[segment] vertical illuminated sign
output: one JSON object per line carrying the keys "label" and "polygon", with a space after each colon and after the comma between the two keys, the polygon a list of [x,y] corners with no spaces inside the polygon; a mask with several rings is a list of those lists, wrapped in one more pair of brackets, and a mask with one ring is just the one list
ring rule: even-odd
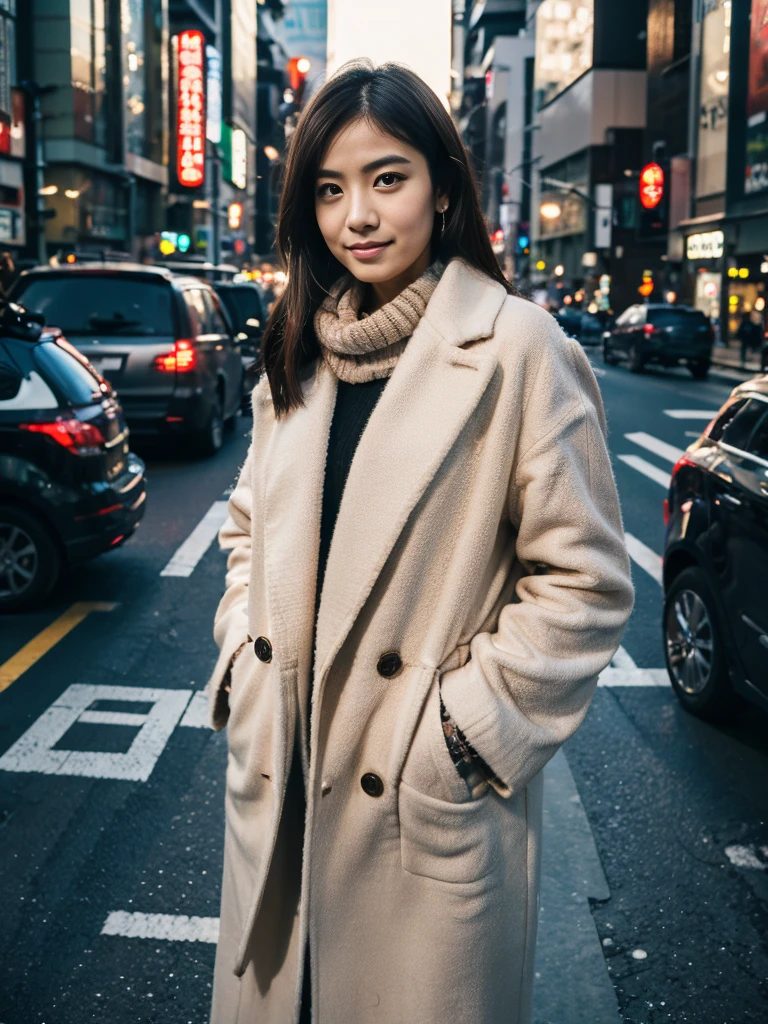
{"label": "vertical illuminated sign", "polygon": [[192,30],[181,33],[178,37],[177,127],[177,176],[180,184],[187,187],[198,187],[203,185],[205,178],[205,126],[204,39],[201,31]]}
{"label": "vertical illuminated sign", "polygon": [[247,185],[247,140],[245,132],[242,129],[236,128],[232,130],[231,143],[231,178],[232,184],[241,189],[245,189]]}

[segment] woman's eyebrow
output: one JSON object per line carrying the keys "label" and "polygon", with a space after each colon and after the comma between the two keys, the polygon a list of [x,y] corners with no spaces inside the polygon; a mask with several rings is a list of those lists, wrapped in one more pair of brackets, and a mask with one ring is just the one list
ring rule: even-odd
{"label": "woman's eyebrow", "polygon": [[[412,162],[403,156],[392,154],[377,159],[368,163],[361,168],[363,173],[369,173],[387,165],[396,164],[409,164]],[[342,171],[337,171],[326,168],[320,168],[317,173],[317,178],[326,177],[343,179],[345,176]]]}

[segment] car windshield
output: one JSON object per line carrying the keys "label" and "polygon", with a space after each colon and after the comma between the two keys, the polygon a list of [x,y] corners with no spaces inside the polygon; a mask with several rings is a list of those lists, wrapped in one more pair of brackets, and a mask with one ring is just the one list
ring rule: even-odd
{"label": "car windshield", "polygon": [[686,310],[671,308],[667,309],[648,309],[648,319],[655,327],[703,327],[708,326],[709,322],[704,313],[698,310]]}
{"label": "car windshield", "polygon": [[223,288],[218,293],[220,298],[231,318],[236,330],[242,330],[249,319],[262,320],[262,313],[259,295],[255,288],[251,287],[243,288]]}
{"label": "car windshield", "polygon": [[18,298],[29,309],[43,313],[47,324],[57,326],[68,336],[99,335],[125,335],[153,337],[159,335],[173,335],[171,290],[166,281],[157,282],[127,276],[69,275],[33,278]]}

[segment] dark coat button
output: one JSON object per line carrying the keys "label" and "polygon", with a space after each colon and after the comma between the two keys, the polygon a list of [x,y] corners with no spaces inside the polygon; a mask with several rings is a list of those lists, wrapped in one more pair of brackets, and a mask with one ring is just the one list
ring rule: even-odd
{"label": "dark coat button", "polygon": [[382,654],[378,660],[377,666],[377,670],[381,676],[388,678],[395,676],[402,667],[402,659],[397,651]]}
{"label": "dark coat button", "polygon": [[378,797],[382,795],[384,787],[382,780],[376,773],[368,772],[361,777],[361,786],[365,793],[372,797]]}
{"label": "dark coat button", "polygon": [[272,658],[272,647],[269,639],[263,636],[258,636],[254,642],[254,647],[256,655],[262,662],[270,662]]}

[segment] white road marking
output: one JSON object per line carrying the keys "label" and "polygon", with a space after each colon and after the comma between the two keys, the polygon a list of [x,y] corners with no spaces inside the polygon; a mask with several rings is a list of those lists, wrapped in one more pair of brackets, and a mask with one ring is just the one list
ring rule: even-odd
{"label": "white road marking", "polygon": [[668,490],[672,476],[641,457],[633,455],[619,455],[618,458],[629,466],[658,483]]}
{"label": "white road marking", "polygon": [[[72,684],[0,758],[0,769],[7,771],[80,776],[96,778],[146,781],[189,702],[190,692],[182,690],[100,685]],[[77,721],[88,721],[103,724],[123,724],[140,725],[138,733],[125,753],[80,751],[53,748]],[[126,722],[125,713],[88,711],[90,704],[102,700],[126,702],[152,703],[152,708],[147,715],[129,715]]]}
{"label": "white road marking", "polygon": [[148,716],[145,714],[140,714],[124,712],[116,712],[93,710],[87,710],[82,712],[77,721],[92,724],[118,725],[138,727],[142,726],[147,720]]}
{"label": "white road marking", "polygon": [[624,435],[626,439],[638,445],[668,461],[674,465],[683,454],[683,450],[651,435],[642,431],[630,433]]}
{"label": "white road marking", "polygon": [[207,691],[197,691],[193,693],[192,698],[179,724],[181,726],[200,728],[209,728],[208,713],[209,703]]}
{"label": "white road marking", "polygon": [[664,410],[664,414],[675,419],[696,419],[705,420],[708,422],[716,416],[718,411],[706,410],[671,409],[669,410]]}
{"label": "white road marking", "polygon": [[625,538],[627,549],[631,559],[661,585],[663,581],[662,566],[662,559],[651,549],[631,534],[626,533]]}
{"label": "white road marking", "polygon": [[669,682],[666,669],[639,669],[636,664],[625,648],[619,647],[610,664],[601,674],[598,680],[598,686],[619,687],[669,687]]}
{"label": "white road marking", "polygon": [[732,864],[737,867],[759,870],[764,870],[768,866],[757,857],[754,846],[732,845],[726,846],[724,852]]}
{"label": "white road marking", "polygon": [[108,916],[102,928],[101,934],[131,938],[178,941],[217,943],[219,930],[219,918],[118,911],[113,911]]}
{"label": "white road marking", "polygon": [[216,537],[228,514],[228,501],[215,501],[211,507],[189,536],[178,548],[160,574],[161,576],[182,577],[189,577]]}

